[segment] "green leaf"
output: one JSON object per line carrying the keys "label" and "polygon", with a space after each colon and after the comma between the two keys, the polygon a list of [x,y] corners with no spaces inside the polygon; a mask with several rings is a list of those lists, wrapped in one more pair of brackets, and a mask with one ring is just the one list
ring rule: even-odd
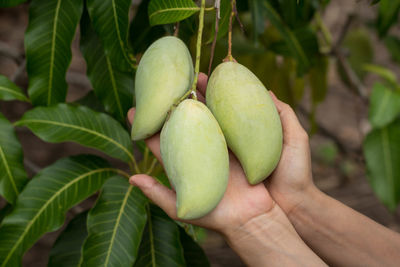
{"label": "green leaf", "polygon": [[392,58],[395,62],[400,63],[400,40],[399,38],[395,36],[390,35],[385,37],[384,42],[391,55]]}
{"label": "green leaf", "polygon": [[379,6],[378,16],[377,20],[377,24],[378,32],[380,36],[381,37],[385,36],[391,26],[397,22],[398,15],[400,11],[400,0],[381,0]]}
{"label": "green leaf", "polygon": [[368,134],[364,142],[363,147],[368,173],[368,179],[373,189],[379,198],[391,211],[395,210],[400,200],[400,120],[396,120],[391,124],[381,129],[376,129]]}
{"label": "green leaf", "polygon": [[93,27],[101,40],[106,53],[111,63],[121,70],[127,71],[133,68],[134,58],[130,55],[128,45],[129,14],[129,12],[132,0],[87,0],[87,6]]}
{"label": "green leaf", "polygon": [[115,117],[125,124],[127,111],[133,106],[133,73],[129,72],[123,72],[117,69],[116,66],[111,64],[111,59],[106,53],[99,39],[91,26],[89,17],[85,9],[85,11],[81,20],[81,50],[87,64],[87,75],[90,80],[97,98],[102,102],[107,112],[111,113]]}
{"label": "green leaf", "polygon": [[[362,68],[366,64],[372,63],[374,55],[374,52],[370,38],[367,30],[363,28],[358,28],[349,31],[346,35],[343,42],[343,47],[347,49],[349,54],[348,61],[351,67],[360,79],[362,80],[367,72]],[[343,80],[346,84],[350,84],[348,80],[345,76],[344,72],[341,69],[339,72]]]}
{"label": "green leaf", "polygon": [[[218,40],[223,37],[228,33],[229,27],[229,20],[231,12],[231,5],[230,0],[220,0],[220,17],[218,27],[218,33],[217,40]],[[211,30],[210,29],[211,32],[209,40],[206,42],[207,44],[212,43],[215,33],[215,19],[214,19]]]}
{"label": "green leaf", "polygon": [[140,4],[138,8],[135,16],[131,23],[129,33],[129,39],[132,46],[135,54],[139,53],[143,53],[153,42],[165,35],[166,32],[163,26],[159,25],[151,27],[148,15],[148,7],[150,0],[143,0]]}
{"label": "green leaf", "polygon": [[195,267],[205,267],[210,266],[210,264],[206,255],[200,245],[189,236],[183,228],[179,227],[180,236],[180,240],[184,250],[184,256],[186,264],[186,266]]}
{"label": "green leaf", "polygon": [[380,83],[376,83],[373,87],[370,99],[369,120],[371,124],[374,128],[380,128],[392,122],[400,113],[400,93],[391,90]]}
{"label": "green leaf", "polygon": [[0,194],[10,203],[14,203],[17,197],[26,183],[27,181],[27,175],[24,169],[23,162],[23,155],[22,148],[19,142],[15,133],[14,128],[10,122],[0,113]]}
{"label": "green leaf", "polygon": [[310,70],[309,73],[309,80],[311,89],[312,99],[313,103],[315,104],[320,102],[324,100],[327,92],[328,86],[328,82],[327,80],[329,64],[329,58],[325,56],[320,56],[316,58],[314,65]]}
{"label": "green leaf", "polygon": [[199,11],[201,9],[191,0],[151,0],[149,4],[148,11],[149,19],[151,25],[168,24],[177,22],[189,17]]}
{"label": "green leaf", "polygon": [[146,209],[147,199],[137,187],[130,185],[126,178],[117,176],[110,179],[104,184],[101,194],[94,208],[90,211],[88,219],[88,230],[89,234],[83,248],[83,255],[82,266],[132,266],[136,258],[142,235],[147,219]]}
{"label": "green leaf", "polygon": [[81,156],[83,155],[61,159],[51,166],[44,169],[33,178],[27,185],[18,198],[13,212],[4,219],[0,228],[0,266],[19,266],[24,252],[28,249],[45,233],[50,231],[54,231],[61,227],[65,219],[65,214],[68,209],[85,199],[91,195],[100,188],[105,180],[114,174],[114,169],[110,168],[106,161],[100,158],[93,156]]}
{"label": "green leaf", "polygon": [[302,47],[297,39],[291,30],[284,23],[279,15],[271,5],[268,1],[263,1],[266,15],[270,21],[271,24],[279,31],[286,43],[290,52],[291,52],[292,56],[296,58],[298,62],[299,74],[302,74],[309,67],[310,63]]}
{"label": "green leaf", "polygon": [[108,115],[96,112],[86,107],[80,106],[75,106],[68,104],[59,104],[51,107],[38,107],[25,113],[24,116],[14,125],[21,126],[26,126],[36,135],[45,141],[50,142],[58,142],[73,141],[85,146],[91,147],[99,150],[111,156],[127,162],[134,160],[130,137],[126,130],[116,121]]}
{"label": "green leaf", "polygon": [[363,69],[369,72],[376,74],[382,78],[395,90],[399,88],[400,88],[400,87],[397,82],[396,74],[389,69],[386,68],[378,65],[370,64],[365,64],[364,66],[363,64]]}
{"label": "green leaf", "polygon": [[26,0],[0,0],[0,7],[10,7],[18,5],[22,3],[26,2]]}
{"label": "green leaf", "polygon": [[60,234],[50,252],[50,256],[48,266],[51,267],[75,267],[79,266],[81,255],[81,249],[85,239],[87,235],[86,223],[87,217],[88,212],[83,212],[78,215],[73,219],[69,223],[65,230]]}
{"label": "green leaf", "polygon": [[29,100],[18,86],[17,86],[12,82],[5,76],[4,75],[0,75],[0,99],[3,100],[17,100],[29,102]]}
{"label": "green leaf", "polygon": [[143,235],[139,250],[138,257],[133,267],[148,266],[156,267],[157,266],[168,267],[185,266],[185,261],[179,235],[179,230],[177,225],[159,208],[153,205],[148,205],[147,208],[148,216],[148,220],[145,231]]}
{"label": "green leaf", "polygon": [[104,107],[102,103],[100,101],[95,94],[93,90],[90,90],[86,95],[72,103],[80,105],[85,106],[95,111],[104,113],[106,112]]}
{"label": "green leaf", "polygon": [[253,29],[253,37],[254,43],[257,43],[258,37],[258,35],[262,34],[265,31],[266,25],[265,21],[266,19],[264,12],[264,8],[263,1],[265,0],[255,0],[253,1],[249,1],[250,10],[251,10]]}
{"label": "green leaf", "polygon": [[51,1],[45,0],[32,0],[30,4],[29,15],[29,24],[25,36],[25,43],[27,63],[27,71],[29,79],[29,85],[28,92],[34,105],[45,105],[49,106],[61,102],[65,101],[68,86],[65,80],[65,75],[71,60],[71,45],[82,10],[83,1],[79,0],[55,0]]}

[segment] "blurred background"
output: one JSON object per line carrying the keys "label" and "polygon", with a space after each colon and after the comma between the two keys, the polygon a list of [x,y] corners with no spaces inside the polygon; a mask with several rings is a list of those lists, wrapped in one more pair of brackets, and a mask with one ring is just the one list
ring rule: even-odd
{"label": "blurred background", "polygon": [[[368,118],[368,105],[365,100],[379,76],[361,67],[362,64],[371,63],[385,67],[399,77],[400,65],[396,64],[373,24],[378,15],[378,5],[372,5],[370,0],[336,0],[325,3],[316,16],[313,12],[311,29],[319,32],[315,39],[303,28],[294,28],[294,32],[300,41],[312,66],[306,69],[295,59],[287,55],[287,48],[279,44],[280,40],[276,28],[272,27],[267,20],[263,20],[259,27],[254,27],[254,21],[250,11],[253,7],[251,1],[238,1],[238,9],[243,26],[244,34],[239,24],[235,23],[233,38],[233,56],[242,64],[249,68],[280,98],[291,105],[310,134],[311,139],[313,177],[317,186],[329,195],[378,222],[396,231],[400,231],[400,216],[399,209],[390,212],[377,198],[368,182],[362,148],[363,139],[371,128]],[[17,85],[26,89],[28,85],[24,56],[24,33],[28,24],[28,4],[23,4],[17,7],[0,9],[0,73],[15,81]],[[73,143],[53,144],[46,143],[37,138],[26,128],[17,128],[17,134],[23,146],[26,168],[31,175],[62,157],[82,153],[99,153]],[[67,101],[71,102],[79,100],[91,92],[91,85],[86,75],[86,65],[79,48],[79,33],[72,45],[73,58],[66,77],[69,87]],[[243,266],[239,258],[234,254],[217,233],[203,231],[199,237],[206,252],[213,266]],[[44,235],[24,256],[24,266],[46,266],[49,251],[60,231]],[[150,43],[161,36],[173,32],[173,26],[157,26],[148,31],[146,36],[134,35],[143,25],[133,23],[131,43],[135,53],[140,55]],[[214,14],[206,16],[205,39],[202,53],[201,70],[207,74],[210,55],[210,45],[212,38]],[[194,55],[197,15],[180,23],[180,36],[188,45]],[[1,112],[12,121],[16,121],[31,106],[25,103],[13,101],[0,103]],[[217,42],[213,64],[214,68],[226,55],[227,40],[224,36]],[[141,5],[141,1],[133,1],[132,20],[147,16],[145,5]],[[92,206],[95,200],[95,196],[67,213],[68,219]],[[400,23],[394,23],[389,32],[395,36],[400,36]],[[350,76],[347,69],[346,64],[351,65]],[[147,42],[142,42],[141,37],[146,37]],[[5,201],[1,199],[1,205],[5,206]],[[345,57],[345,65],[340,60]],[[357,79],[352,79],[352,75],[356,75]]]}

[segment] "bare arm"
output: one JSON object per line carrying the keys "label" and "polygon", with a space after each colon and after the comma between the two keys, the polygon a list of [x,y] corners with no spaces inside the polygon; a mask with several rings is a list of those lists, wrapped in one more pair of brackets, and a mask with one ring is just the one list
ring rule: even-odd
{"label": "bare arm", "polygon": [[316,188],[312,181],[311,164],[308,137],[298,121],[296,115],[290,107],[273,96],[275,104],[280,114],[284,132],[284,145],[282,157],[278,167],[268,182],[267,187],[273,198],[285,212],[301,237],[317,254],[327,262],[334,265],[345,266],[398,266],[400,262],[400,234],[390,230],[328,196]]}
{"label": "bare arm", "polygon": [[400,262],[400,235],[366,217],[323,193],[314,187],[304,194],[304,200],[288,215],[291,221],[299,233],[309,246],[318,254],[328,262],[335,265],[390,266],[398,266]]}

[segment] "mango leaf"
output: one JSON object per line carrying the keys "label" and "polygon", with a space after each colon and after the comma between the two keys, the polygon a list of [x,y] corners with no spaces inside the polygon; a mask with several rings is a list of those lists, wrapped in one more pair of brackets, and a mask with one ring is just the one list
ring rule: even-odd
{"label": "mango leaf", "polygon": [[365,64],[364,66],[363,64],[363,69],[367,71],[375,74],[379,76],[390,86],[395,90],[400,89],[400,87],[397,82],[396,74],[392,71],[391,70],[381,66],[372,64]]}
{"label": "mango leaf", "polygon": [[391,211],[395,210],[400,200],[400,149],[400,120],[398,119],[386,127],[379,129],[375,129],[367,135],[363,145],[364,156],[365,156],[368,173],[368,179],[374,191],[378,197]]}
{"label": "mango leaf", "polygon": [[22,3],[26,2],[26,0],[0,0],[0,7],[10,7],[18,5]]}
{"label": "mango leaf", "polygon": [[153,42],[165,35],[165,30],[163,26],[159,25],[151,27],[148,15],[148,7],[150,0],[143,0],[140,4],[138,8],[135,16],[131,23],[129,31],[129,39],[135,54],[139,53],[143,53]]}
{"label": "mango leaf", "polygon": [[191,0],[151,0],[148,7],[148,13],[151,26],[162,24],[168,24],[177,22],[189,17],[199,11],[201,9]]}
{"label": "mango leaf", "polygon": [[111,113],[115,117],[121,122],[125,123],[127,111],[133,104],[133,73],[129,72],[123,72],[117,69],[116,66],[111,64],[111,59],[106,53],[99,39],[91,26],[88,14],[85,10],[80,23],[81,28],[81,38],[80,42],[82,54],[83,54],[87,64],[87,75],[90,80],[97,98],[102,102],[107,112]]}
{"label": "mango leaf", "polygon": [[400,39],[395,36],[391,35],[385,37],[384,42],[391,55],[392,58],[395,62],[400,63]]}
{"label": "mango leaf", "polygon": [[400,10],[400,0],[381,0],[379,6],[378,16],[376,24],[377,24],[378,32],[380,36],[381,37],[385,36],[391,26],[397,22],[398,15]]}
{"label": "mango leaf", "polygon": [[87,229],[86,224],[87,216],[88,212],[83,212],[78,215],[73,219],[69,223],[65,230],[60,234],[51,250],[50,255],[48,266],[51,267],[75,267],[79,266],[81,255],[81,249],[85,239],[87,236]]}
{"label": "mango leaf", "polygon": [[[230,0],[220,0],[220,17],[218,25],[218,33],[217,40],[218,40],[223,37],[228,33],[229,27],[229,20],[231,12],[231,5]],[[207,44],[212,43],[215,33],[215,20],[214,18],[212,26],[210,30],[210,36],[207,42],[206,41]]]}
{"label": "mango leaf", "polygon": [[374,128],[380,128],[392,122],[400,113],[400,93],[392,90],[379,83],[375,83],[373,87],[370,99],[369,120],[371,124]]}
{"label": "mango leaf", "polygon": [[166,267],[185,266],[185,261],[182,247],[180,241],[178,226],[159,208],[153,205],[147,205],[148,219],[146,228],[143,234],[142,241],[140,245],[138,257],[133,267],[146,266],[154,266],[152,267],[161,266]]}
{"label": "mango leaf", "polygon": [[17,86],[12,82],[5,76],[4,75],[0,75],[0,99],[3,100],[17,100],[29,102],[29,100],[18,86]]}
{"label": "mango leaf", "polygon": [[[348,60],[351,67],[359,78],[362,80],[366,74],[366,72],[363,67],[366,64],[372,63],[374,56],[374,52],[370,38],[367,30],[363,28],[358,28],[348,31],[343,41],[343,47],[348,50],[349,55]],[[338,65],[339,74],[344,83],[351,85],[343,70],[342,66]]]}
{"label": "mango leaf", "polygon": [[23,162],[23,154],[21,146],[17,138],[15,133],[14,128],[10,122],[0,113],[0,194],[10,203],[14,203],[17,197],[26,183],[27,181],[27,175],[24,169]]}
{"label": "mango leaf", "polygon": [[79,0],[56,0],[52,1],[44,0],[32,0],[30,4],[29,15],[29,24],[25,36],[25,43],[27,63],[27,71],[29,79],[29,85],[28,92],[34,105],[45,105],[49,106],[61,102],[65,101],[68,86],[65,80],[65,75],[71,60],[71,45],[80,16],[82,11],[83,1]]}
{"label": "mango leaf", "polygon": [[138,188],[130,185],[126,178],[118,176],[110,179],[104,184],[101,194],[95,206],[90,212],[88,218],[88,230],[89,234],[83,246],[82,266],[132,266],[136,258],[142,235],[147,220],[146,208],[147,200]]}
{"label": "mango leaf", "polygon": [[253,1],[249,1],[249,4],[251,12],[252,17],[253,33],[253,40],[256,44],[258,40],[258,36],[264,32],[266,27],[265,19],[266,20],[264,12],[264,6],[262,2],[265,0],[255,0]]}
{"label": "mango leaf", "polygon": [[200,245],[189,236],[183,228],[179,227],[180,236],[180,240],[182,245],[184,249],[184,256],[186,264],[186,266],[195,267],[205,267],[210,266],[210,264],[206,255]]}
{"label": "mango leaf", "polygon": [[63,158],[52,165],[44,169],[33,178],[27,185],[18,198],[14,209],[11,214],[5,217],[0,228],[0,266],[19,266],[24,252],[32,246],[44,233],[57,230],[63,223],[65,219],[65,214],[68,209],[85,199],[91,195],[100,188],[105,180],[114,174],[114,169],[110,168],[106,161],[100,158],[93,156],[85,156],[81,155],[68,158]]}
{"label": "mango leaf", "polygon": [[86,107],[80,106],[75,106],[68,104],[60,104],[50,107],[38,107],[25,113],[23,117],[14,124],[18,126],[26,126],[36,135],[45,141],[50,142],[58,142],[73,141],[85,146],[91,147],[99,150],[111,156],[122,160],[128,162],[133,160],[132,148],[129,135],[123,127],[114,119],[108,115],[96,112]]}
{"label": "mango leaf", "polygon": [[93,27],[101,40],[107,56],[111,63],[121,70],[127,71],[130,69],[134,68],[134,58],[130,54],[128,46],[129,13],[132,0],[87,0],[87,7],[92,23]]}
{"label": "mango leaf", "polygon": [[88,107],[93,110],[98,112],[102,112],[104,113],[106,112],[104,107],[102,103],[100,101],[95,94],[93,90],[90,90],[86,95],[72,103]]}
{"label": "mango leaf", "polygon": [[270,22],[280,33],[285,41],[287,46],[293,57],[297,59],[298,63],[298,72],[300,76],[309,68],[310,63],[302,47],[297,39],[293,33],[282,20],[279,15],[268,1],[263,1],[265,13]]}

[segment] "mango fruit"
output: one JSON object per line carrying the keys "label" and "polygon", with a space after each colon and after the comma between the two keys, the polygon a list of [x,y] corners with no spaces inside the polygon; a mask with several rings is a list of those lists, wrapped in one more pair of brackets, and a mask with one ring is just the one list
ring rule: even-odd
{"label": "mango fruit", "polygon": [[225,139],[220,127],[212,114],[204,104],[194,100],[188,99],[181,102],[176,109],[173,110],[162,128],[160,140],[161,144],[161,152],[164,168],[171,183],[177,194],[177,216],[182,219],[195,219],[203,216],[215,208],[223,196],[227,186],[229,173],[229,160],[228,151]]}
{"label": "mango fruit", "polygon": [[133,140],[139,140],[144,139],[154,134],[160,130],[172,105],[181,98],[190,87],[194,76],[192,59],[189,51],[185,44],[179,39],[171,36],[161,38],[156,41],[146,50],[141,59],[136,73],[135,84],[136,111],[134,121],[132,127],[131,136]]}
{"label": "mango fruit", "polygon": [[282,148],[282,128],[280,118],[272,99],[267,90],[259,79],[248,69],[239,63],[233,62],[224,62],[217,66],[210,77],[207,85],[206,98],[207,105],[217,120],[225,136],[228,146],[234,153],[240,162],[245,172],[247,178],[250,184],[257,184],[269,176],[275,168],[279,162]]}

